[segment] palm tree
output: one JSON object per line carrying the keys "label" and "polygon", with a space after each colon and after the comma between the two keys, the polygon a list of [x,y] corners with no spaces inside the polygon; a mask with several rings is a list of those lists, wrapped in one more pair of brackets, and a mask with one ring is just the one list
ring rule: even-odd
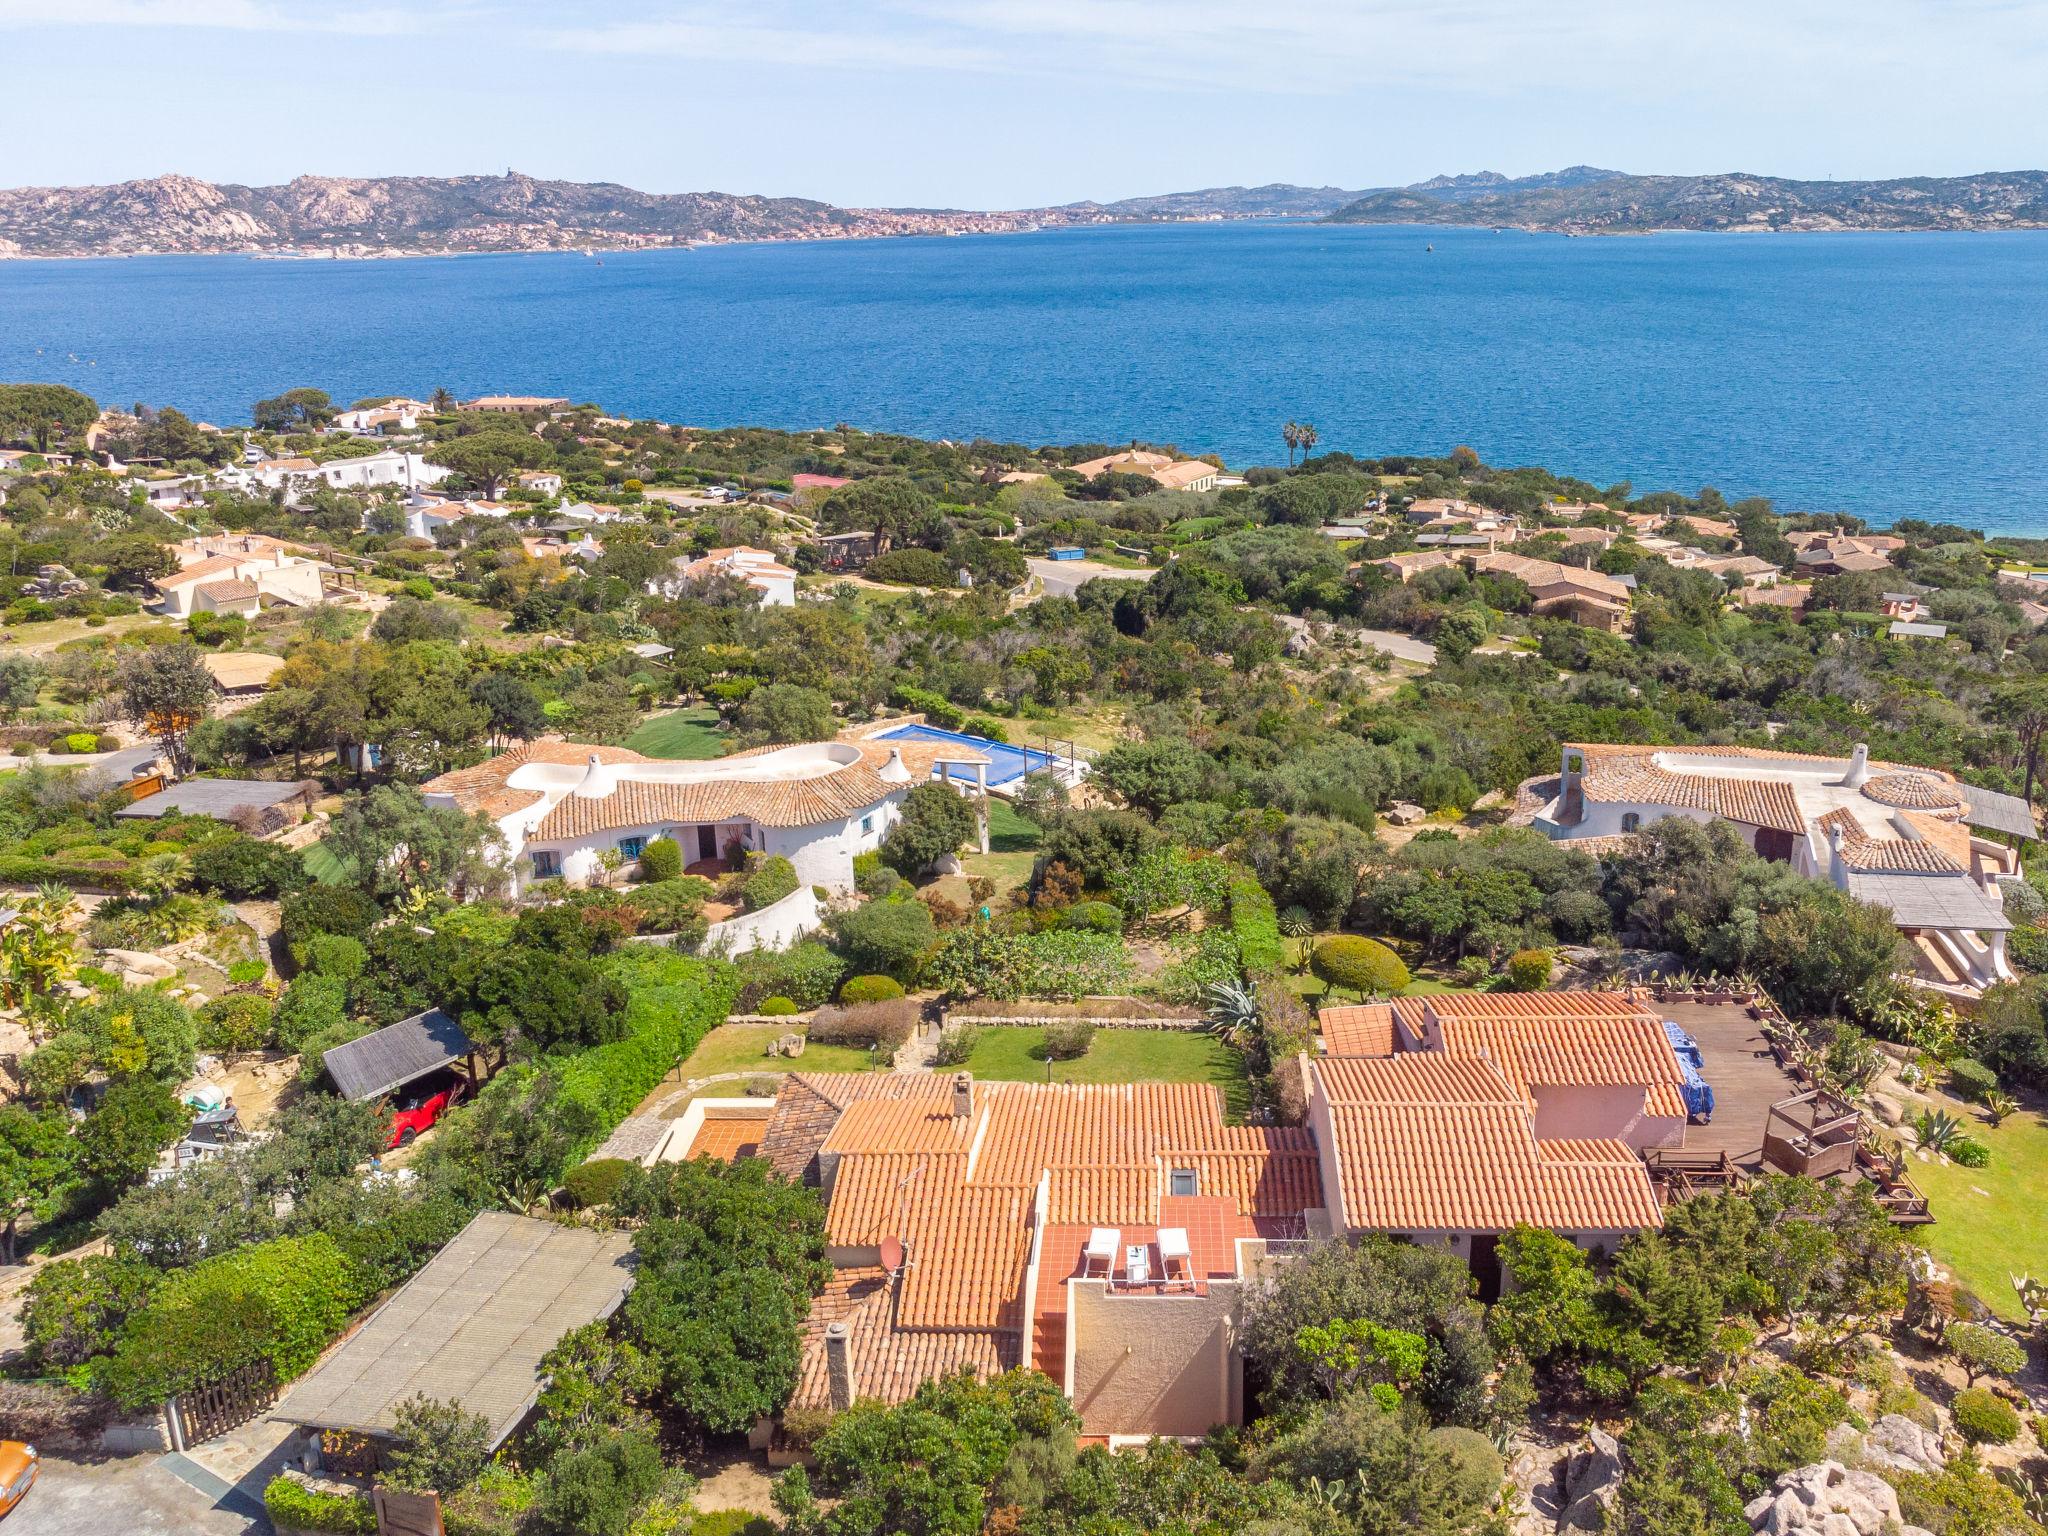
{"label": "palm tree", "polygon": [[437,414],[444,414],[454,409],[455,401],[450,391],[443,387],[438,387],[431,394],[429,404]]}
{"label": "palm tree", "polygon": [[1300,447],[1302,427],[1291,419],[1282,426],[1282,435],[1288,449],[1289,468],[1294,466],[1296,450]]}
{"label": "palm tree", "polygon": [[1319,438],[1318,430],[1310,423],[1301,423],[1298,428],[1298,437],[1304,463],[1310,455]]}

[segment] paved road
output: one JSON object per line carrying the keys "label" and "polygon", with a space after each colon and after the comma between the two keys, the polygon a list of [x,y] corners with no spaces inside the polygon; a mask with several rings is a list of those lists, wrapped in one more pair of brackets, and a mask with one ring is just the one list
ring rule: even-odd
{"label": "paved road", "polygon": [[256,1536],[268,1530],[268,1520],[218,1502],[221,1496],[183,1482],[156,1454],[81,1462],[45,1456],[36,1485],[4,1523],[5,1536]]}
{"label": "paved road", "polygon": [[[1326,637],[1333,642],[1340,642],[1348,634],[1359,644],[1379,650],[1396,658],[1433,666],[1436,659],[1436,648],[1431,644],[1397,632],[1369,629],[1350,630],[1325,626]],[[1309,621],[1294,615],[1269,614],[1295,633],[1306,633],[1310,628]],[[1243,612],[1264,612],[1246,607]]]}
{"label": "paved road", "polygon": [[1128,569],[1085,560],[1059,561],[1027,556],[1027,564],[1032,573],[1039,578],[1047,596],[1068,597],[1088,581],[1099,579],[1148,581],[1158,572],[1153,568]]}

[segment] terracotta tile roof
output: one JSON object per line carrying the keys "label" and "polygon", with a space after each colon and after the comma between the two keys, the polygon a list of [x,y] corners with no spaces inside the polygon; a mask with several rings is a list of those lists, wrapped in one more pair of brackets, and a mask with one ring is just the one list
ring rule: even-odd
{"label": "terracotta tile roof", "polygon": [[1453,1231],[1497,1232],[1524,1222],[1567,1233],[1634,1230],[1659,1225],[1658,1207],[1641,1160],[1619,1140],[1537,1142],[1528,1109],[1489,1060],[1412,1051],[1386,1058],[1332,1058],[1311,1063],[1328,1099],[1336,1145],[1343,1219],[1353,1229],[1414,1233]]}
{"label": "terracotta tile roof", "polygon": [[1862,787],[1863,796],[1884,805],[1902,809],[1957,812],[1964,802],[1961,787],[1944,774],[1903,770],[1880,774],[1869,779]]}
{"label": "terracotta tile roof", "polygon": [[242,602],[258,597],[258,588],[251,583],[237,579],[227,579],[203,584],[195,591],[214,602]]}
{"label": "terracotta tile roof", "polygon": [[214,555],[195,562],[171,574],[153,580],[151,584],[160,590],[167,590],[230,574],[247,561],[248,557],[240,555]]}
{"label": "terracotta tile roof", "polygon": [[850,1268],[840,1270],[813,1304],[806,1322],[799,1378],[789,1404],[792,1409],[821,1409],[831,1403],[823,1338],[827,1325],[838,1320],[848,1324],[854,1396],[892,1404],[907,1400],[925,1380],[966,1368],[982,1376],[997,1374],[1020,1363],[1020,1336],[993,1330],[902,1332],[895,1327],[895,1287],[881,1268]]}
{"label": "terracotta tile roof", "polygon": [[1538,587],[1565,586],[1611,602],[1625,604],[1630,596],[1628,588],[1616,579],[1603,573],[1529,556],[1498,551],[1477,557],[1473,565],[1478,572],[1509,575],[1521,580],[1533,589]]}
{"label": "terracotta tile roof", "polygon": [[647,782],[621,778],[612,793],[595,798],[569,793],[544,816],[531,836],[540,842],[572,839],[611,829],[671,822],[712,822],[743,817],[766,826],[798,827],[848,819],[886,800],[896,790],[862,762],[813,779],[791,780],[720,779],[686,783]]}
{"label": "terracotta tile roof", "polygon": [[1560,1086],[1682,1084],[1683,1075],[1657,1013],[1626,993],[1538,992],[1522,994],[1452,994],[1399,1001],[1403,1022],[1420,1037],[1428,1038],[1417,1016],[1433,1020],[1445,1050],[1455,1055],[1486,1055],[1525,1099],[1531,1087]]}
{"label": "terracotta tile roof", "polygon": [[1391,1054],[1394,1049],[1393,1006],[1383,1003],[1329,1007],[1318,1010],[1318,1023],[1327,1053],[1333,1056],[1379,1056]]}
{"label": "terracotta tile roof", "polygon": [[[599,797],[567,793],[542,817],[529,839],[538,842],[558,841],[631,826],[746,819],[768,826],[795,827],[847,819],[880,804],[897,788],[880,779],[865,760],[845,765],[812,779],[748,778],[743,767],[732,768],[730,776],[686,782],[659,782],[619,776],[611,793]],[[438,776],[421,786],[424,793],[450,795],[464,808],[500,817],[544,803],[548,796],[540,791],[509,786],[508,779],[529,763],[582,764],[594,756],[605,765],[643,764],[652,761],[628,749],[558,741],[527,743],[486,762]],[[784,748],[766,748],[716,761],[740,763],[749,757]]]}
{"label": "terracotta tile roof", "polygon": [[[762,1154],[787,1177],[815,1170],[829,1186],[828,1234],[834,1249],[871,1250],[892,1234],[903,1241],[908,1256],[885,1328],[876,1322],[868,1346],[909,1376],[931,1357],[925,1338],[933,1331],[1003,1341],[975,1351],[973,1363],[1017,1357],[1034,1302],[1024,1285],[1042,1187],[1047,1231],[1086,1231],[1098,1224],[1149,1232],[1183,1206],[1238,1235],[1297,1233],[1303,1211],[1323,1205],[1320,1166],[1312,1137],[1304,1129],[1225,1126],[1220,1095],[1210,1085],[1157,1083],[1114,1085],[972,1083],[966,1113],[955,1116],[952,1074],[798,1074],[786,1079],[762,1143]],[[1197,1197],[1175,1197],[1168,1192],[1175,1170],[1194,1172]],[[1037,1304],[1064,1307],[1064,1294],[1041,1287]]]}
{"label": "terracotta tile roof", "polygon": [[780,1177],[816,1184],[816,1157],[845,1106],[870,1096],[927,1095],[938,1080],[935,1076],[885,1073],[793,1073],[783,1077],[761,1145],[761,1153]]}
{"label": "terracotta tile roof", "polygon": [[[1587,770],[1581,783],[1585,799],[1592,802],[1645,804],[1697,810],[1733,821],[1795,833],[1807,830],[1791,785],[1780,781],[1747,779],[1708,772],[1673,771],[1656,762],[1657,753],[1671,749],[1632,747],[1600,749],[1571,743],[1572,749],[1586,754]],[[1732,749],[1714,748],[1711,755],[1727,756]]]}
{"label": "terracotta tile roof", "polygon": [[543,802],[545,795],[535,790],[509,788],[506,781],[519,768],[530,763],[582,764],[593,754],[603,763],[633,763],[650,761],[626,748],[573,743],[559,740],[529,741],[482,763],[445,773],[421,784],[422,793],[450,795],[463,810],[481,811],[495,819]]}

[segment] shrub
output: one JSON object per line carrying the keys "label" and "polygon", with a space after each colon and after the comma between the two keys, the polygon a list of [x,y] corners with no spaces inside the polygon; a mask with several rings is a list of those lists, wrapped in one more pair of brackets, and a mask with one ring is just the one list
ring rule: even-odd
{"label": "shrub", "polygon": [[1987,1144],[1974,1138],[1965,1136],[1952,1141],[1946,1149],[1946,1155],[1959,1166],[1970,1168],[1984,1168],[1991,1162],[1991,1149]]}
{"label": "shrub", "polygon": [[969,1024],[954,1024],[946,1027],[941,1033],[933,1055],[933,1065],[940,1067],[963,1067],[971,1058],[980,1041],[982,1032],[979,1027]]}
{"label": "shrub", "polygon": [[286,941],[294,950],[318,933],[339,933],[362,939],[382,917],[382,911],[374,899],[356,888],[344,886],[317,886],[286,896],[281,903],[281,928]]}
{"label": "shrub", "polygon": [[635,1511],[660,1490],[667,1476],[658,1446],[647,1433],[617,1430],[588,1448],[559,1455],[552,1462],[528,1516],[532,1527],[543,1536],[625,1536]]}
{"label": "shrub", "polygon": [[94,732],[71,732],[63,738],[64,748],[67,753],[76,754],[95,753],[99,748],[99,737]]}
{"label": "shrub", "polygon": [[676,879],[682,874],[684,861],[681,848],[674,840],[665,837],[654,839],[643,846],[639,861],[640,873],[643,881],[658,882]]}
{"label": "shrub", "polygon": [[948,855],[953,854],[975,834],[977,821],[966,800],[955,790],[943,784],[928,782],[913,787],[904,799],[898,819],[885,833],[880,850],[883,860],[902,875],[913,878]]}
{"label": "shrub", "polygon": [[1387,946],[1374,940],[1352,935],[1339,935],[1322,941],[1315,946],[1311,962],[1314,973],[1332,989],[1343,989],[1362,994],[1392,995],[1409,985],[1409,972],[1398,956]]}
{"label": "shrub", "polygon": [[905,996],[905,988],[891,976],[880,974],[864,974],[852,977],[842,984],[839,993],[839,1002],[850,1005],[888,1001]]}
{"label": "shrub", "polygon": [[913,1033],[922,1014],[915,1000],[900,998],[894,1000],[820,1009],[813,1019],[808,1032],[808,1039],[820,1043],[876,1047],[879,1055],[892,1055]]}
{"label": "shrub", "polygon": [[2012,1377],[2024,1370],[2027,1362],[2027,1352],[2023,1344],[1992,1328],[1975,1323],[1954,1323],[1943,1334],[1943,1343],[1966,1369],[1973,1384],[1979,1376],[1990,1374]]}
{"label": "shrub", "polygon": [[1062,926],[1070,930],[1117,935],[1122,933],[1125,925],[1123,913],[1114,904],[1098,901],[1081,901],[1068,908],[1062,919]]}
{"label": "shrub", "polygon": [[314,1234],[274,1239],[215,1256],[171,1275],[146,1305],[125,1326],[113,1356],[95,1364],[96,1382],[124,1408],[141,1409],[257,1359],[270,1360],[280,1382],[288,1381],[310,1366],[346,1323],[349,1313],[365,1299],[352,1265],[329,1236]]}
{"label": "shrub", "polygon": [[227,974],[229,982],[236,986],[251,986],[261,983],[270,972],[266,961],[256,959],[234,962],[228,968]]}
{"label": "shrub", "polygon": [[789,859],[777,855],[764,859],[748,873],[741,887],[741,897],[747,911],[760,911],[796,892],[801,884]]}
{"label": "shrub", "polygon": [[364,971],[368,961],[368,951],[358,939],[342,934],[316,934],[302,946],[302,964],[305,970],[319,976],[332,978],[344,982],[352,981]]}
{"label": "shrub", "polygon": [[742,957],[737,966],[742,983],[735,1000],[736,1012],[754,1011],[763,998],[778,995],[793,999],[800,1008],[815,1008],[831,1000],[848,968],[838,955],[824,945],[815,941],[802,943],[779,953],[753,951]]}
{"label": "shrub", "polygon": [[1950,1405],[1956,1431],[1972,1444],[2008,1444],[2018,1436],[2021,1426],[2019,1415],[2008,1403],[1986,1388],[1972,1387],[1958,1393]]}
{"label": "shrub", "polygon": [[378,1530],[378,1523],[371,1502],[362,1496],[312,1489],[290,1473],[282,1473],[272,1479],[264,1490],[264,1503],[274,1527],[370,1536]]}
{"label": "shrub", "polygon": [[[111,1351],[126,1320],[145,1305],[164,1277],[160,1270],[138,1259],[104,1252],[77,1259],[59,1259],[41,1267],[25,1292],[20,1317],[29,1355],[38,1368],[62,1371]],[[19,1437],[21,1431],[11,1426],[9,1432]]]}
{"label": "shrub", "polygon": [[216,1054],[238,1054],[262,1049],[271,1039],[272,1004],[265,998],[252,992],[223,995],[205,1005],[197,1011],[198,1045],[201,1050]]}
{"label": "shrub", "polygon": [[923,714],[930,725],[946,729],[958,729],[966,722],[965,712],[940,693],[906,684],[893,689],[890,696],[892,703],[902,708]]}
{"label": "shrub", "polygon": [[1095,1026],[1084,1020],[1064,1020],[1045,1025],[1043,1031],[1044,1046],[1049,1060],[1075,1060],[1086,1055],[1092,1043]]}
{"label": "shrub", "polygon": [[778,1017],[794,1015],[801,1011],[795,1001],[785,996],[772,996],[763,1000],[753,1012],[763,1016]]}
{"label": "shrub", "polygon": [[201,888],[233,900],[266,898],[303,890],[312,883],[299,852],[237,833],[199,846],[191,855],[192,879]]}
{"label": "shrub", "polygon": [[29,1443],[48,1446],[55,1442],[96,1439],[112,1416],[112,1405],[103,1397],[50,1382],[0,1380],[0,1424],[5,1424],[7,1436]]}
{"label": "shrub", "polygon": [[1958,1095],[1973,1101],[1980,1101],[1998,1088],[1999,1080],[1996,1071],[1980,1062],[1966,1057],[1958,1057],[1947,1064],[1950,1085]]}
{"label": "shrub", "polygon": [[588,1209],[608,1204],[622,1181],[637,1166],[626,1159],[604,1158],[583,1163],[571,1168],[564,1177],[563,1187],[575,1209]]}
{"label": "shrub", "polygon": [[346,1022],[346,983],[338,977],[307,972],[293,979],[279,1000],[274,1011],[272,1025],[279,1044],[287,1051],[306,1053],[315,1038]]}
{"label": "shrub", "polygon": [[887,976],[904,985],[916,981],[924,959],[937,940],[937,930],[929,908],[915,901],[872,901],[833,918],[830,925],[834,941],[848,963],[858,974]]}
{"label": "shrub", "polygon": [[1428,1439],[1437,1449],[1448,1453],[1456,1468],[1455,1486],[1462,1503],[1473,1509],[1487,1509],[1497,1501],[1505,1471],[1500,1454],[1486,1436],[1470,1428],[1448,1425],[1429,1430]]}
{"label": "shrub", "polygon": [[1550,981],[1554,957],[1547,949],[1529,949],[1519,951],[1510,956],[1504,967],[1507,980],[1511,989],[1518,992],[1533,992],[1542,990]]}
{"label": "shrub", "polygon": [[871,560],[862,574],[875,582],[934,587],[950,587],[954,585],[954,569],[944,557],[933,551],[914,547],[889,550]]}
{"label": "shrub", "polygon": [[1938,1474],[1891,1471],[1884,1474],[1899,1493],[1901,1524],[1935,1532],[1942,1536],[2036,1536],[2041,1527],[2030,1519],[2019,1494],[1973,1457],[1957,1456]]}

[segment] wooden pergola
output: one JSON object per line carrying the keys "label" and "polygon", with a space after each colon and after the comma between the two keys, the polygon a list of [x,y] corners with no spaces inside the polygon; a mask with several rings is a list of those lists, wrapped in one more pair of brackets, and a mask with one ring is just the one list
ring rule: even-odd
{"label": "wooden pergola", "polygon": [[1856,1168],[1860,1134],[1860,1118],[1853,1105],[1835,1093],[1817,1089],[1773,1104],[1765,1121],[1763,1152],[1765,1164],[1784,1173],[1821,1179],[1850,1173]]}

